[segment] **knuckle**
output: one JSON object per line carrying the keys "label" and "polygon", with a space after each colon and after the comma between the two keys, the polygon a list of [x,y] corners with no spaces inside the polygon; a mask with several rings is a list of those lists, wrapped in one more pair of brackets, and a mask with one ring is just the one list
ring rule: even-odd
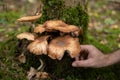
{"label": "knuckle", "polygon": [[91,47],[95,47],[93,45],[89,45]]}

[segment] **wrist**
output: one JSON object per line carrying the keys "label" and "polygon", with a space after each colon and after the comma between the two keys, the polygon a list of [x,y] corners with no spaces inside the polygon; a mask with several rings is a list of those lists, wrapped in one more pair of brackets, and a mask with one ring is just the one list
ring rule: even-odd
{"label": "wrist", "polygon": [[105,55],[107,56],[107,66],[114,64],[118,62],[119,62],[120,56],[112,53],[110,54]]}
{"label": "wrist", "polygon": [[110,54],[105,54],[104,56],[105,66],[107,66],[112,65],[113,61],[112,58]]}
{"label": "wrist", "polygon": [[118,50],[114,52],[109,54],[104,55],[104,57],[103,61],[107,62],[106,63],[105,66],[107,66],[120,62],[120,50]]}
{"label": "wrist", "polygon": [[111,63],[109,60],[110,56],[108,55],[104,55],[103,53],[103,55],[99,57],[98,61],[96,61],[96,65],[93,67],[97,68],[109,66]]}
{"label": "wrist", "polygon": [[110,58],[111,56],[107,54],[103,54],[103,57],[102,55],[99,67],[105,67],[111,65],[112,61],[111,63]]}

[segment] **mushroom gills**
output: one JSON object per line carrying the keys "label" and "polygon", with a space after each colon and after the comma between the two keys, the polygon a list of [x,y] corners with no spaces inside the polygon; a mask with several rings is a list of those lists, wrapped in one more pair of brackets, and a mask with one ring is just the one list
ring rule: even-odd
{"label": "mushroom gills", "polygon": [[28,47],[27,47],[29,51],[37,55],[46,54],[47,54],[48,41],[47,41],[50,36],[49,35],[47,36],[43,36],[37,39],[28,45]]}

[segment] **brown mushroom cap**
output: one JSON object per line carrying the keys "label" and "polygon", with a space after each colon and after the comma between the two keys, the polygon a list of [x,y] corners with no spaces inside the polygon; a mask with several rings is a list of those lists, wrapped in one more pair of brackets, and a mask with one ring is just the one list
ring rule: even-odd
{"label": "brown mushroom cap", "polygon": [[61,60],[64,55],[64,48],[60,48],[58,45],[57,47],[51,44],[50,43],[48,50],[48,56],[53,59],[56,59]]}
{"label": "brown mushroom cap", "polygon": [[43,25],[38,25],[40,26],[35,27],[34,32],[37,33],[42,33],[46,31],[47,32],[54,32],[59,31],[65,33],[72,33],[77,36],[78,36],[82,33],[81,28],[76,27],[78,26],[72,25],[68,25],[62,21],[60,20],[48,20],[50,21],[46,21]]}
{"label": "brown mushroom cap", "polygon": [[52,59],[56,59],[61,60],[63,56],[65,51],[66,51],[70,54],[71,58],[77,57],[79,55],[80,49],[79,39],[78,38],[74,38],[68,35],[63,37],[59,37],[57,38],[52,40],[49,45],[48,48],[48,56],[52,58]]}
{"label": "brown mushroom cap", "polygon": [[28,16],[17,19],[17,21],[22,22],[32,22],[38,19],[43,15],[41,14],[33,16]]}
{"label": "brown mushroom cap", "polygon": [[19,39],[24,39],[31,40],[32,41],[36,39],[34,38],[38,37],[34,34],[26,32],[24,32],[17,35],[18,40]]}
{"label": "brown mushroom cap", "polygon": [[61,31],[62,32],[68,33],[71,32],[78,31],[79,29],[77,26],[73,25],[69,25],[65,27],[58,27],[57,29]]}
{"label": "brown mushroom cap", "polygon": [[43,54],[47,54],[47,48],[48,44],[47,39],[51,36],[43,36],[37,39],[33,42],[28,45],[27,49],[34,54],[39,55]]}
{"label": "brown mushroom cap", "polygon": [[60,20],[50,20],[48,21],[47,21],[43,24],[46,29],[55,29],[55,31],[57,27],[63,27],[67,26],[67,24]]}
{"label": "brown mushroom cap", "polygon": [[68,33],[72,32],[73,33],[77,36],[78,36],[82,33],[81,28],[76,27],[78,26],[73,25],[69,25],[65,27],[59,27],[55,30],[58,30],[64,33]]}
{"label": "brown mushroom cap", "polygon": [[38,26],[34,28],[34,32],[37,33],[41,33],[45,32],[45,27],[44,29],[43,25],[38,25]]}
{"label": "brown mushroom cap", "polygon": [[65,33],[71,33],[71,32],[75,34],[76,36],[80,36],[78,35],[82,33],[81,28],[76,27],[78,26],[72,25],[68,25],[62,21],[60,20],[48,20],[50,21],[46,21],[43,25],[46,29],[46,30],[50,30],[55,31],[55,30]]}

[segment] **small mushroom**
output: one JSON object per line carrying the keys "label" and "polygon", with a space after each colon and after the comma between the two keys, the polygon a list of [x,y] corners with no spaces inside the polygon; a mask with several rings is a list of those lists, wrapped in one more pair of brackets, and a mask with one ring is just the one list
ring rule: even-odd
{"label": "small mushroom", "polygon": [[55,29],[55,31],[57,27],[63,27],[67,26],[67,24],[60,20],[50,20],[48,21],[47,21],[43,24],[46,29]]}
{"label": "small mushroom", "polygon": [[18,40],[19,39],[24,39],[31,40],[32,41],[36,39],[34,38],[38,37],[34,34],[26,32],[24,32],[17,35]]}
{"label": "small mushroom", "polygon": [[62,32],[68,33],[71,32],[79,30],[80,29],[76,26],[72,25],[69,25],[65,27],[58,27],[57,29],[61,31]]}
{"label": "small mushroom", "polygon": [[35,76],[37,72],[37,70],[32,67],[30,67],[30,71],[26,72],[28,73],[27,78],[29,80],[34,79]]}
{"label": "small mushroom", "polygon": [[22,22],[33,22],[38,19],[43,15],[41,14],[33,16],[28,16],[17,19],[17,21]]}
{"label": "small mushroom", "polygon": [[25,63],[26,61],[26,57],[24,53],[23,53],[19,55],[16,59],[22,63]]}
{"label": "small mushroom", "polygon": [[38,26],[34,28],[34,32],[37,33],[42,33],[46,31],[47,32],[56,32],[56,30],[52,29],[48,29],[43,26],[44,25],[38,25]]}
{"label": "small mushroom", "polygon": [[67,36],[59,37],[55,39],[53,39],[50,43],[48,47],[48,56],[52,58],[52,59],[56,59],[61,60],[64,55],[64,52],[67,51],[71,57],[72,58],[77,57],[79,55],[80,49],[79,39],[78,38],[74,38],[68,35]]}
{"label": "small mushroom", "polygon": [[55,29],[58,30],[64,33],[71,33],[75,35],[76,36],[78,36],[82,33],[81,28],[76,27],[78,26],[73,25],[69,25],[65,27],[59,27]]}
{"label": "small mushroom", "polygon": [[45,32],[45,27],[44,29],[43,25],[38,25],[38,26],[34,28],[34,32],[37,33],[41,33]]}
{"label": "small mushroom", "polygon": [[47,48],[48,44],[47,39],[51,36],[43,36],[37,39],[33,42],[28,45],[27,49],[34,54],[39,55],[43,54],[47,54]]}

